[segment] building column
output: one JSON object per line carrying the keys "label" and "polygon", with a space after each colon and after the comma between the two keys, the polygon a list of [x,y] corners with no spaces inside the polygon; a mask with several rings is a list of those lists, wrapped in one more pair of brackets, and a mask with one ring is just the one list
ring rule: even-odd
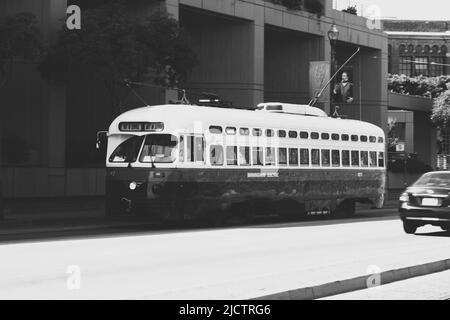
{"label": "building column", "polygon": [[260,103],[265,102],[264,99],[264,39],[265,41],[264,34],[264,24],[263,17],[258,17],[251,25],[251,30],[250,34],[253,46],[251,59],[252,63],[252,67],[250,72],[252,73],[251,78],[253,89],[250,99],[250,106],[255,106]]}

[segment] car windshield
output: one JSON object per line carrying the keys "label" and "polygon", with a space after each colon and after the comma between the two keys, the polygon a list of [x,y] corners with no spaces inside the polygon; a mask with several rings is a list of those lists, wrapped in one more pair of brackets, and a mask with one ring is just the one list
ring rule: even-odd
{"label": "car windshield", "polygon": [[124,163],[131,163],[136,161],[138,156],[139,151],[143,141],[144,137],[140,136],[133,136],[122,143],[116,148],[109,158],[109,162]]}
{"label": "car windshield", "polygon": [[446,187],[450,187],[450,173],[430,173],[424,175],[417,180],[414,184],[414,186],[429,186]]}
{"label": "car windshield", "polygon": [[169,134],[151,134],[146,136],[143,148],[139,158],[139,162],[150,163],[171,163],[175,161],[176,155],[177,137]]}

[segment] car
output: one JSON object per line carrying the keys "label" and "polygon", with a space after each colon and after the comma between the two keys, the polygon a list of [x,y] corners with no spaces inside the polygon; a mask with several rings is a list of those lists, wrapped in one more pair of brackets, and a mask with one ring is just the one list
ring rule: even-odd
{"label": "car", "polygon": [[417,228],[426,225],[440,226],[444,231],[450,231],[450,171],[433,171],[424,174],[415,182],[406,189],[399,197],[399,209],[400,217],[403,223],[404,231],[408,234],[414,234],[417,230]]}

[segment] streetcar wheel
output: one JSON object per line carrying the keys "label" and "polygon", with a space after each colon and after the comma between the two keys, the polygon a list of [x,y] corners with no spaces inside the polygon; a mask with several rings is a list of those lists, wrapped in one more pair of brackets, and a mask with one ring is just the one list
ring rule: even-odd
{"label": "streetcar wheel", "polygon": [[333,216],[337,218],[347,218],[351,217],[355,215],[355,201],[351,200],[343,200],[345,201],[341,202],[335,210],[333,210]]}
{"label": "streetcar wheel", "polygon": [[410,234],[414,234],[416,231],[418,227],[417,225],[410,222],[404,221],[403,224],[403,228],[405,232],[405,233]]}

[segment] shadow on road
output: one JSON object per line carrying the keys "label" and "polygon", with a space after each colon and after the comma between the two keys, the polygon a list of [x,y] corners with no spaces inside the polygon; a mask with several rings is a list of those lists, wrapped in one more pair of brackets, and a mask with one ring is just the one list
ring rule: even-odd
{"label": "shadow on road", "polygon": [[329,216],[300,218],[295,220],[291,219],[282,219],[277,216],[261,217],[257,217],[250,223],[245,223],[237,221],[231,222],[218,226],[213,226],[200,222],[190,222],[164,225],[134,217],[115,219],[109,219],[105,218],[92,220],[59,222],[57,225],[53,225],[50,229],[44,224],[34,224],[32,223],[21,229],[18,228],[9,230],[0,224],[0,244],[5,244],[38,241],[75,240],[99,238],[135,236],[148,236],[166,234],[171,234],[189,232],[201,232],[217,230],[226,230],[240,228],[264,229],[283,228],[292,228],[318,226],[335,225],[371,221],[393,220],[398,219],[395,209],[389,210],[372,210],[359,213],[354,218],[342,219],[333,219]]}

